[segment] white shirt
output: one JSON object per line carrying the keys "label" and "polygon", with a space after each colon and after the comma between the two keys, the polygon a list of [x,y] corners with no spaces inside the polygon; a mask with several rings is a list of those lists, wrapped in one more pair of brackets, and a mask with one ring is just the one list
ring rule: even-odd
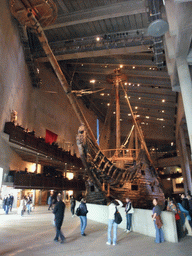
{"label": "white shirt", "polygon": [[109,219],[115,220],[114,219],[114,215],[116,211],[116,206],[118,210],[120,208],[124,205],[123,204],[120,200],[116,199],[115,200],[120,204],[117,206],[113,203],[112,202],[109,206]]}

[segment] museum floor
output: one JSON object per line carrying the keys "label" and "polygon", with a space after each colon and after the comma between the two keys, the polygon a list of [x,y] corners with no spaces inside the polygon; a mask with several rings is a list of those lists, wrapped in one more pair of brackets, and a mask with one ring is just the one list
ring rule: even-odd
{"label": "museum floor", "polygon": [[164,255],[185,256],[192,255],[191,250],[192,252],[192,236],[187,236],[177,244],[166,242],[162,244],[154,244],[154,238],[138,234],[133,232],[126,234],[123,229],[118,228],[118,241],[116,246],[111,245],[111,246],[106,245],[107,237],[107,225],[88,220],[86,231],[87,236],[83,237],[80,234],[80,222],[78,217],[71,218],[69,206],[66,209],[64,223],[62,229],[66,239],[64,244],[56,243],[53,241],[55,233],[55,230],[52,224],[53,214],[49,211],[48,211],[46,206],[37,206],[30,215],[26,214],[22,217],[18,215],[16,209],[6,216],[1,208],[0,211],[0,255],[13,256],[39,256],[44,255],[49,256],[58,255],[67,256],[86,256],[90,255],[121,256],[127,255],[132,256],[159,256]]}

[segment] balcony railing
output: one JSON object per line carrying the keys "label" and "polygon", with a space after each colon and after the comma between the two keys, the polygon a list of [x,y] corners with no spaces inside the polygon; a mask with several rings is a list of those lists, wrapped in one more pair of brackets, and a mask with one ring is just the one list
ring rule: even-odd
{"label": "balcony railing", "polygon": [[44,176],[43,174],[25,173],[15,172],[13,179],[13,184],[14,188],[25,189],[25,188],[32,189],[43,189],[52,190],[50,189],[57,190],[85,190],[85,183],[83,180],[79,180],[75,179],[69,180],[67,178],[59,177],[54,177]]}
{"label": "balcony railing", "polygon": [[36,151],[37,153],[41,153],[46,155],[59,161],[61,161],[67,163],[72,163],[74,166],[79,167],[83,167],[82,160],[74,155],[72,156],[69,151],[66,151],[59,147],[54,145],[51,145],[45,142],[44,139],[40,138],[34,136],[29,133],[25,132],[23,128],[19,126],[15,126],[12,122],[6,122],[5,125],[4,132],[8,134],[9,134],[9,141],[13,143],[15,143],[23,147]]}

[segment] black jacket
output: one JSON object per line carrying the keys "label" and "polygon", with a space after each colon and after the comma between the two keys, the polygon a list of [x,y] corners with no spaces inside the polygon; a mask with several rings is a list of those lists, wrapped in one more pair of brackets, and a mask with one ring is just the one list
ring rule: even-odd
{"label": "black jacket", "polygon": [[54,208],[53,212],[55,215],[55,219],[56,223],[59,222],[63,223],[62,222],[64,217],[65,206],[64,202],[60,201],[58,202],[57,202]]}
{"label": "black jacket", "polygon": [[86,216],[86,215],[88,212],[86,204],[83,202],[82,201],[79,207],[80,207],[80,216]]}

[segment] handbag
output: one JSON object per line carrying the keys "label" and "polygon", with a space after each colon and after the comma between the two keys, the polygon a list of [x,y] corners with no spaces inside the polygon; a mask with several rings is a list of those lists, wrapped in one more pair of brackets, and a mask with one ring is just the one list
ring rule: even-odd
{"label": "handbag", "polygon": [[134,209],[131,205],[131,208],[128,213],[131,213],[129,214],[134,213]]}
{"label": "handbag", "polygon": [[175,215],[175,219],[178,220],[180,219],[180,216],[177,212]]}
{"label": "handbag", "polygon": [[115,215],[115,220],[114,218],[115,223],[120,224],[122,222],[122,218],[121,215],[117,209],[117,208],[116,206],[116,211],[114,215]]}
{"label": "handbag", "polygon": [[159,214],[158,216],[157,214],[156,219],[156,224],[158,229],[160,229],[163,225],[163,223]]}

